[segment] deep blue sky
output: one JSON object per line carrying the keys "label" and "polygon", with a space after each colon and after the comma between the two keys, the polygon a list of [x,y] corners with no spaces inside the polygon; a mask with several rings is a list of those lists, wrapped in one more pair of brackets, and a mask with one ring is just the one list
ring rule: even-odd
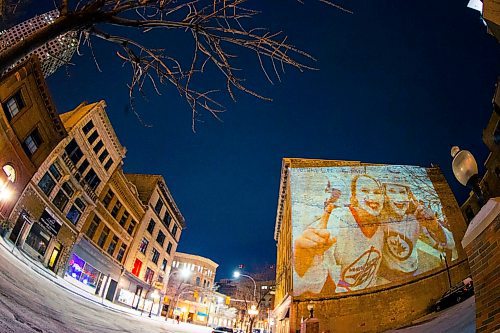
{"label": "deep blue sky", "polygon": [[[70,110],[82,101],[106,100],[108,113],[122,144],[128,149],[124,167],[127,172],[162,174],[187,222],[178,250],[208,257],[221,264],[216,278],[228,277],[236,264],[275,263],[276,249],[273,237],[282,157],[359,160],[369,162],[428,166],[432,163],[440,165],[461,204],[469,192],[458,184],[451,172],[450,147],[455,144],[472,151],[481,165],[488,154],[481,140],[482,131],[492,112],[491,101],[500,64],[499,47],[494,38],[488,35],[478,12],[465,8],[468,1],[406,2],[358,0],[344,4],[355,13],[347,14],[312,0],[301,3],[290,1],[249,1],[264,12],[254,25],[285,30],[293,44],[311,53],[318,61],[313,64],[319,71],[300,72],[288,67],[282,81],[272,86],[266,83],[253,58],[244,57],[239,61],[247,69],[243,74],[258,91],[272,98],[274,102],[265,102],[239,93],[237,103],[225,102],[227,110],[221,123],[205,113],[192,133],[190,109],[171,86],[163,88],[161,97],[149,92],[147,100],[137,100],[137,109],[151,127],[145,127],[127,110],[129,70],[122,68],[109,45],[97,42],[95,51],[103,72],[98,72],[88,49],[82,48],[83,55],[72,58],[75,64],[54,74],[48,82],[60,113]],[[180,57],[190,55],[187,49],[191,44],[188,34],[181,33],[161,38],[157,35],[144,36],[146,44],[166,48]],[[223,88],[211,73],[205,77],[203,86]]]}

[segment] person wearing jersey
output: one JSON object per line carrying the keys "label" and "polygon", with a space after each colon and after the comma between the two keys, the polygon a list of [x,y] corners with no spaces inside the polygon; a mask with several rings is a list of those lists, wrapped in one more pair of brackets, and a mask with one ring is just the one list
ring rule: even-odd
{"label": "person wearing jersey", "polygon": [[417,242],[422,234],[426,235],[425,239],[433,246],[440,251],[451,250],[455,247],[455,245],[452,233],[439,222],[434,213],[429,207],[425,207],[422,203],[417,201],[409,187],[401,183],[386,183],[384,186],[385,199],[383,215],[387,221],[386,234],[384,242],[382,266],[380,271],[383,276],[391,281],[396,281],[411,277],[417,274],[419,267],[419,261],[417,247]]}
{"label": "person wearing jersey", "polygon": [[334,293],[360,290],[375,285],[381,260],[384,237],[384,231],[378,218],[383,208],[384,198],[383,188],[377,180],[370,176],[363,174],[354,176],[351,182],[351,190],[350,205],[346,207],[339,207],[334,204],[341,195],[340,190],[332,189],[330,199],[326,202],[323,214],[318,218],[295,239],[293,245],[293,283],[294,295],[300,295],[306,293],[326,295]]}

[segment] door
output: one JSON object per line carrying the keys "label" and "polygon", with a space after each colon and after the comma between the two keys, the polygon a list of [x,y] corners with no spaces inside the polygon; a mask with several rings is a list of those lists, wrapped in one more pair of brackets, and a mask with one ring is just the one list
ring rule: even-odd
{"label": "door", "polygon": [[112,302],[113,302],[113,300],[117,286],[117,281],[111,279],[109,285],[106,296],[106,299]]}
{"label": "door", "polygon": [[55,272],[55,267],[57,263],[61,252],[59,248],[55,247],[54,247],[48,263],[48,268],[53,271]]}

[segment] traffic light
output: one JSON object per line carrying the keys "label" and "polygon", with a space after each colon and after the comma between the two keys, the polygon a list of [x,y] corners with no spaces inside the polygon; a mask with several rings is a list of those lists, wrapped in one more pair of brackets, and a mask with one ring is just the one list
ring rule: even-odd
{"label": "traffic light", "polygon": [[194,291],[193,294],[193,295],[196,301],[198,299],[199,295],[198,291]]}

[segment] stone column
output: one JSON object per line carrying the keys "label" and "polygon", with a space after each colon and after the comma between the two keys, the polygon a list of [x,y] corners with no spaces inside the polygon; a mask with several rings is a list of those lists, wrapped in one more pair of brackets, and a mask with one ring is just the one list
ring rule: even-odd
{"label": "stone column", "polygon": [[487,332],[493,332],[500,329],[500,291],[499,287],[500,283],[500,197],[490,199],[482,208],[470,223],[462,241],[462,245],[467,254],[470,266],[475,292],[476,314],[476,327],[478,333]]}

